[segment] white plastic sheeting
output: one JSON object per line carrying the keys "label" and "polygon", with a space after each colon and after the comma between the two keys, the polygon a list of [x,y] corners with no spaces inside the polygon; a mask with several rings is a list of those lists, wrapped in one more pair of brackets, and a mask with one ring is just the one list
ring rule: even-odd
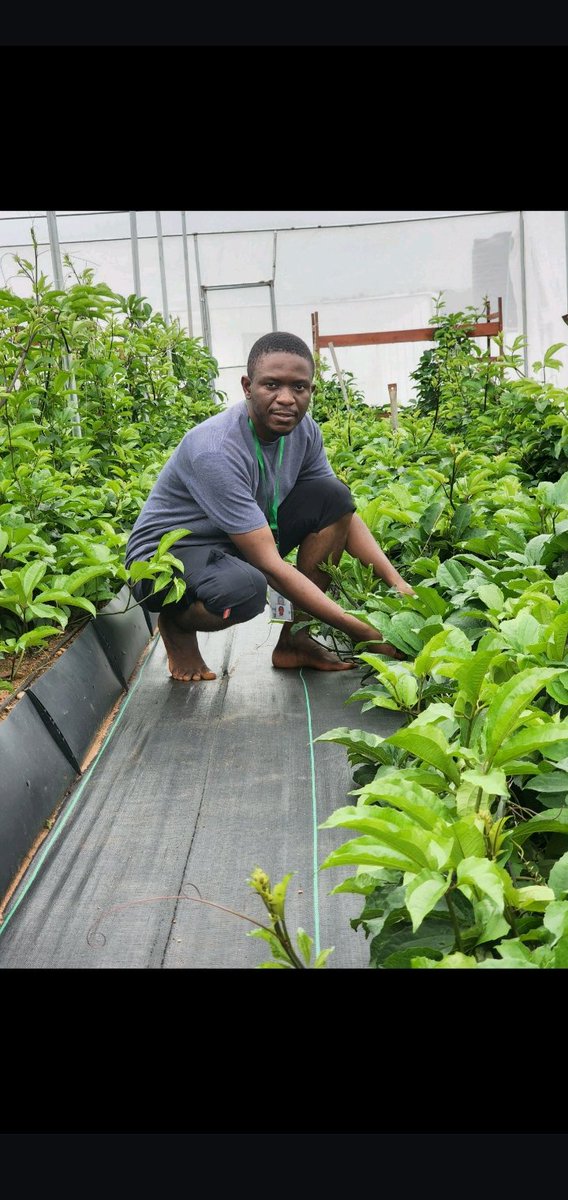
{"label": "white plastic sheeting", "polygon": [[[191,295],[185,289],[182,212],[161,211],[160,220],[163,236],[168,312],[186,328],[190,311],[194,335],[206,339],[219,365],[218,385],[232,403],[241,398],[240,380],[252,341],[272,327],[274,307],[277,328],[294,332],[312,345],[311,313],[318,311],[320,335],[346,334],[426,327],[434,313],[435,297],[442,293],[447,313],[482,306],[486,296],[493,311],[502,297],[506,345],[524,332],[528,339],[526,363],[528,371],[552,343],[568,343],[568,329],[561,316],[568,311],[565,213],[561,211],[451,212],[185,212]],[[90,267],[95,279],[126,295],[134,290],[129,212],[57,212],[61,256],[69,255],[77,274]],[[349,373],[369,404],[388,404],[388,383],[397,382],[399,403],[404,404],[414,392],[410,375],[430,342],[336,348],[340,368]],[[41,268],[51,279],[53,275],[45,212],[0,212],[0,284],[27,295],[30,284],[18,276],[13,254],[31,259],[31,225],[38,241]],[[139,210],[136,214],[141,290],[155,309],[164,311],[155,212]],[[568,387],[568,354],[565,348],[559,354],[564,366],[546,378]],[[74,282],[73,271],[64,266],[65,280]],[[329,351],[323,351],[323,358],[333,368]]]}

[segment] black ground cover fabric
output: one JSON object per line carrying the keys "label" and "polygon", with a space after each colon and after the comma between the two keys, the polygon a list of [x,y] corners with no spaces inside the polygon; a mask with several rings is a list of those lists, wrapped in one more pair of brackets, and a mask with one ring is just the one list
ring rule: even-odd
{"label": "black ground cover fabric", "polygon": [[[299,925],[314,937],[317,911],[321,947],[335,946],[329,968],[367,967],[369,950],[363,934],[352,930],[348,921],[363,907],[360,897],[328,893],[349,871],[314,871],[334,846],[350,838],[347,830],[318,830],[315,845],[311,770],[305,692],[300,673],[272,669],[271,651],[279,632],[265,613],[245,625],[202,638],[203,657],[218,676],[213,682],[183,683],[170,679],[163,645],[158,636],[145,656],[95,763],[74,786],[44,846],[12,900],[0,932],[0,968],[93,969],[251,969],[270,956],[264,943],[245,935],[253,926],[234,915],[189,899],[197,896],[264,922],[267,913],[246,880],[257,865],[275,882],[292,871],[286,912],[292,933]],[[313,737],[337,725],[372,728],[386,736],[400,723],[399,714],[378,710],[361,718],[360,705],[343,703],[360,683],[360,671],[329,673],[303,671],[310,702]],[[352,777],[344,747],[316,742],[314,754],[318,824],[343,803],[351,803]]]}

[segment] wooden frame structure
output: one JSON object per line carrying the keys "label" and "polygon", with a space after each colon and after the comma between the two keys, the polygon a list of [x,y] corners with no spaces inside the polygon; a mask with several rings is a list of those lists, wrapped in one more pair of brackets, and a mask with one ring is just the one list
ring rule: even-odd
{"label": "wooden frame structure", "polygon": [[[322,348],[328,347],[374,345],[435,340],[435,326],[414,329],[345,334],[321,334],[319,328],[319,313],[314,311],[311,315],[313,350],[315,357]],[[503,317],[502,298],[498,297],[497,311],[491,313],[488,301],[486,307],[486,321],[464,326],[470,337],[487,337],[488,350],[490,346],[490,339],[503,331]]]}

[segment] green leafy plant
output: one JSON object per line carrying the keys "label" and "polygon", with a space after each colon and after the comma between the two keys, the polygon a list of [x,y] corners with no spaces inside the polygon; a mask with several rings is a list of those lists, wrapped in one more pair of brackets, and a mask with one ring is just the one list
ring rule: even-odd
{"label": "green leafy plant", "polygon": [[[0,651],[4,675],[13,680],[25,657],[45,648],[53,636],[47,630],[67,627],[72,613],[93,616],[125,584],[136,582],[124,568],[123,555],[128,533],[163,463],[188,428],[221,408],[225,398],[213,388],[217,365],[199,339],[187,338],[176,321],[168,326],[143,298],[115,294],[104,284],[93,284],[92,272],[76,273],[69,258],[66,262],[74,278],[66,290],[54,288],[39,269],[37,248],[32,233],[33,262],[17,257],[16,263],[29,288],[28,297],[0,289]],[[172,585],[175,599],[181,585],[163,550],[150,566],[153,578]]]}
{"label": "green leafy plant", "polygon": [[259,938],[267,942],[270,948],[273,958],[258,965],[263,968],[284,969],[305,969],[311,966],[315,969],[325,968],[329,955],[333,952],[333,947],[320,951],[312,965],[313,939],[300,927],[296,933],[297,949],[293,943],[287,928],[285,913],[285,900],[287,888],[292,875],[288,874],[278,883],[272,886],[268,875],[259,868],[255,868],[247,882],[259,895],[269,915],[270,927],[262,926],[250,932],[248,936]]}

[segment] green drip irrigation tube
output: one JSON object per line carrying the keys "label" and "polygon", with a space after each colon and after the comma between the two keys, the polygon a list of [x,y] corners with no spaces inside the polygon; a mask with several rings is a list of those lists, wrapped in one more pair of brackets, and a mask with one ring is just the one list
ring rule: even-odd
{"label": "green drip irrigation tube", "polygon": [[[121,721],[129,703],[138,687],[144,672],[161,638],[156,637],[134,683],[129,690],[112,725],[102,743],[98,753],[79,784],[71,801],[58,820],[52,835],[46,842],[43,850],[38,856],[35,866],[17,900],[0,925],[0,937],[33,884],[46,858],[65,827],[96,767]],[[302,681],[305,696],[309,744],[311,780],[313,866],[314,943],[316,956],[320,953],[319,907],[318,890],[317,800],[316,795],[312,723],[309,695],[302,668],[299,675]]]}
{"label": "green drip irrigation tube", "polygon": [[315,778],[315,769],[311,712],[308,690],[303,674],[303,668],[300,668],[300,675],[305,693],[310,757],[312,812],[313,877],[314,938],[316,958],[320,952],[318,878],[317,805]]}

